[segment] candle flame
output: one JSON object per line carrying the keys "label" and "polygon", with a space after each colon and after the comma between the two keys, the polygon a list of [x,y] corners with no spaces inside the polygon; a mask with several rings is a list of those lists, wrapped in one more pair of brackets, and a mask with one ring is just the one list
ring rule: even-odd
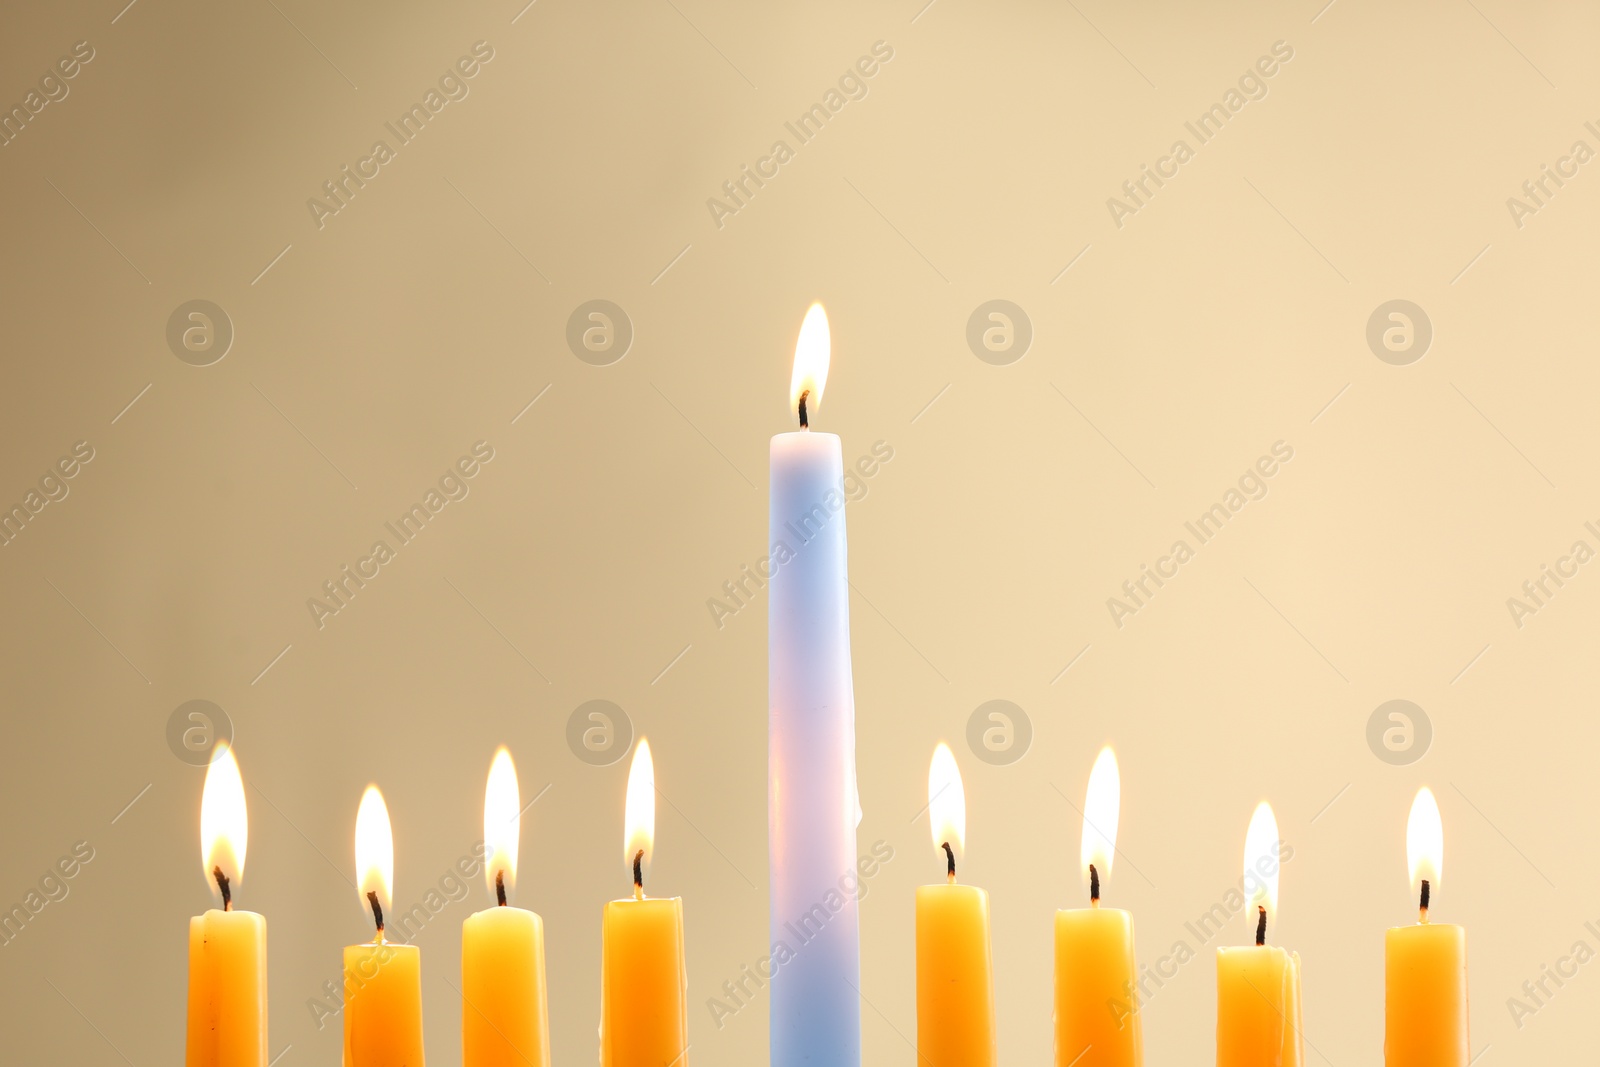
{"label": "candle flame", "polygon": [[647,739],[641,737],[636,748],[629,774],[625,806],[625,860],[631,877],[635,858],[642,849],[644,854],[641,866],[645,870],[653,856],[653,842],[655,818],[655,793],[653,761]]}
{"label": "candle flame", "polygon": [[806,394],[807,411],[813,413],[819,410],[829,370],[831,355],[831,340],[828,319],[823,305],[818,301],[810,306],[803,320],[795,350],[791,383],[790,411],[797,410],[802,394]]}
{"label": "candle flame", "polygon": [[230,883],[237,883],[242,876],[248,843],[248,819],[242,778],[232,748],[225,742],[219,742],[218,749],[207,770],[201,800],[201,837],[203,868],[207,882],[220,894],[213,872],[218,868]]}
{"label": "candle flame", "polygon": [[1429,880],[1431,889],[1437,889],[1442,873],[1443,841],[1442,821],[1439,808],[1431,790],[1424,786],[1418,791],[1411,807],[1407,825],[1407,845],[1408,861],[1412,890],[1418,890],[1423,879]]}
{"label": "candle flame", "polygon": [[1120,814],[1120,777],[1119,768],[1112,748],[1106,745],[1099,754],[1092,769],[1086,792],[1080,855],[1081,873],[1087,881],[1091,863],[1102,882],[1109,877],[1112,869]]}
{"label": "candle flame", "polygon": [[392,911],[393,839],[389,815],[381,793],[375,785],[369,785],[362,796],[356,821],[355,848],[359,898],[363,909],[369,908],[368,892],[376,892],[380,906],[385,912]]}
{"label": "candle flame", "polygon": [[1248,918],[1252,924],[1256,922],[1259,907],[1265,907],[1269,916],[1275,920],[1278,916],[1280,839],[1276,819],[1269,803],[1262,801],[1254,811],[1247,833],[1244,857],[1244,885],[1251,888],[1248,903]]}
{"label": "candle flame", "polygon": [[515,767],[508,749],[501,745],[494,755],[487,782],[484,807],[484,840],[487,847],[486,878],[491,895],[496,893],[498,880],[502,880],[507,893],[514,887],[520,835],[520,794]]}
{"label": "candle flame", "polygon": [[952,752],[945,743],[939,742],[931,758],[928,779],[928,807],[934,847],[938,849],[948,842],[956,854],[963,854],[966,819],[966,807],[963,782]]}

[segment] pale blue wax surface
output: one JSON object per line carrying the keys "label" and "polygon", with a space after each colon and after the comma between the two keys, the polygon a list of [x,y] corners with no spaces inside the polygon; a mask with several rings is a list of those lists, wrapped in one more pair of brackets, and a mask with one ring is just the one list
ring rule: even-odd
{"label": "pale blue wax surface", "polygon": [[856,896],[856,827],[860,817],[855,768],[855,722],[849,632],[849,593],[841,444],[836,434],[802,431],[778,435],[771,440],[770,543],[775,569],[769,590],[769,781],[770,929],[775,970],[771,980],[771,1067],[857,1067],[861,1064],[859,927]]}

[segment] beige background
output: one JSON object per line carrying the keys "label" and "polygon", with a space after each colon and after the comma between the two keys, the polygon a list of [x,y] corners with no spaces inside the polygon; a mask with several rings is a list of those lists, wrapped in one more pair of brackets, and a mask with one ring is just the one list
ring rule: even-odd
{"label": "beige background", "polygon": [[[585,1064],[596,1054],[600,903],[627,888],[619,850],[626,762],[593,768],[567,749],[566,718],[586,699],[613,699],[652,740],[663,795],[653,889],[686,899],[693,1064],[764,1063],[766,999],[716,1027],[705,1000],[765,951],[765,600],[714,627],[705,601],[763,553],[767,438],[785,429],[790,350],[807,302],[826,301],[837,345],[822,426],[854,457],[884,439],[896,453],[849,511],[864,843],[896,849],[862,905],[866,1061],[913,1064],[912,888],[941,872],[919,812],[932,745],[955,745],[971,805],[965,878],[992,891],[1002,1061],[1048,1062],[1051,909],[1079,903],[1076,811],[1096,748],[1111,740],[1123,761],[1123,854],[1106,896],[1136,912],[1141,956],[1153,964],[1236,879],[1251,806],[1269,797],[1293,846],[1273,939],[1303,953],[1309,1059],[1339,1066],[1380,1062],[1383,927],[1412,920],[1402,828],[1417,785],[1437,790],[1449,847],[1435,916],[1470,926],[1474,1049],[1485,1067],[1587,1055],[1600,976],[1586,968],[1519,1029],[1505,1003],[1598,920],[1593,642],[1600,583],[1587,566],[1519,630],[1505,603],[1600,519],[1592,323],[1600,178],[1589,164],[1519,230],[1505,202],[1600,120],[1592,9],[1488,0],[1119,6],[1110,2],[746,5],[701,1],[395,4],[111,2],[10,6],[0,40],[0,101],[17,101],[79,39],[96,55],[0,156],[6,219],[0,497],[8,507],[80,439],[96,456],[0,555],[5,710],[0,899],[15,901],[77,840],[96,857],[0,954],[0,1009],[11,1063],[159,1064],[182,1056],[186,918],[211,902],[196,855],[200,774],[167,749],[165,723],[184,700],[212,699],[231,714],[250,800],[252,843],[239,901],[270,919],[272,1050],[283,1066],[338,1063],[338,1027],[317,1031],[305,1004],[369,927],[349,882],[355,803],[369,779],[383,786],[397,827],[397,898],[412,903],[480,836],[483,779],[495,744],[513,747],[527,798],[519,902],[546,915],[555,1060]],[[305,604],[479,439],[496,459],[344,609],[318,630]],[[738,215],[716,228],[704,203],[881,39],[895,57]],[[1280,39],[1295,50],[1268,87],[1119,230],[1105,203]],[[305,204],[480,39],[495,59],[320,231]],[[1279,439],[1295,458],[1124,627],[1105,603]],[[1209,1062],[1215,983],[1208,945],[1144,1009],[1150,1063]],[[477,882],[421,933],[430,1061],[459,1062],[458,923],[490,898]],[[963,741],[972,709],[994,697],[1017,702],[1034,724],[1031,751],[1009,767],[979,763]],[[620,363],[586,366],[563,339],[569,314],[596,297],[622,305],[637,334]],[[168,350],[167,317],[196,297],[224,307],[237,334],[225,359],[196,368]],[[1036,336],[1019,362],[986,365],[964,341],[972,309],[996,297],[1025,308]],[[1420,763],[1382,763],[1364,737],[1373,708],[1400,697],[1423,707],[1436,734]],[[1421,361],[1393,367],[1367,348],[1367,318],[1392,298],[1420,304],[1435,333]]]}

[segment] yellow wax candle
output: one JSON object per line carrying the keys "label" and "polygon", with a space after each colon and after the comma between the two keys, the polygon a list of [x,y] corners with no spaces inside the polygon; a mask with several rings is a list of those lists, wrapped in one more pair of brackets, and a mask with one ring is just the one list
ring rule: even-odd
{"label": "yellow wax candle", "polygon": [[202,796],[202,854],[207,876],[222,896],[223,909],[211,909],[190,919],[186,1067],[265,1067],[267,1056],[266,924],[261,914],[231,910],[231,892],[242,874],[248,838],[247,814],[242,781],[232,750],[221,745],[208,769]]}
{"label": "yellow wax candle", "polygon": [[263,916],[252,912],[211,909],[190,919],[188,1011],[186,1067],[265,1067],[267,1056],[266,926]]}
{"label": "yellow wax candle", "polygon": [[1390,1067],[1464,1067],[1470,1061],[1465,929],[1459,925],[1425,923],[1389,929],[1386,934],[1386,1000],[1385,1063]]}
{"label": "yellow wax candle", "polygon": [[937,745],[929,770],[929,814],[935,845],[946,850],[948,883],[918,887],[915,896],[918,1062],[923,1067],[993,1067],[998,1063],[988,896],[981,888],[955,884],[956,853],[964,848],[965,816],[964,790],[957,765],[947,745]]}
{"label": "yellow wax candle", "polygon": [[463,1067],[549,1067],[548,1016],[542,919],[537,913],[503,905],[479,912],[464,921],[462,946],[463,1044]]}
{"label": "yellow wax candle", "polygon": [[343,956],[345,985],[343,1062],[346,1067],[424,1067],[421,1015],[420,951],[416,946],[377,941],[345,947]]}
{"label": "yellow wax candle", "polygon": [[1265,943],[1268,915],[1277,911],[1281,844],[1274,815],[1265,801],[1256,808],[1247,833],[1243,879],[1258,918],[1254,946],[1217,949],[1217,999],[1216,1062],[1219,1067],[1304,1067],[1300,965],[1299,955]]}
{"label": "yellow wax candle", "polygon": [[1141,1026],[1135,968],[1134,935],[1131,914],[1125,910],[1093,907],[1057,910],[1055,921],[1055,1062],[1060,1067],[1076,1062],[1079,1067],[1138,1067],[1143,1064]]}
{"label": "yellow wax candle", "polygon": [[686,1063],[687,1036],[686,977],[683,948],[682,900],[676,897],[623,899],[606,903],[603,916],[601,1067],[680,1067]]}
{"label": "yellow wax candle", "polygon": [[508,751],[502,746],[494,757],[489,776],[484,807],[485,842],[489,850],[484,871],[499,905],[468,916],[463,925],[462,958],[462,1034],[464,1067],[550,1067],[543,920],[534,912],[507,906],[507,896],[515,880],[520,828],[521,804],[515,769]]}
{"label": "yellow wax candle", "polygon": [[1217,1067],[1302,1067],[1304,1061],[1301,1029],[1300,956],[1277,946],[1262,945],[1218,948],[1217,961]]}
{"label": "yellow wax candle", "polygon": [[1385,1062],[1388,1067],[1465,1067],[1470,1061],[1466,936],[1463,926],[1428,922],[1428,909],[1442,870],[1442,822],[1434,796],[1424,787],[1413,802],[1407,830],[1408,855],[1413,885],[1419,885],[1421,921],[1415,925],[1388,929],[1386,936],[1386,991]]}
{"label": "yellow wax candle", "polygon": [[346,947],[343,958],[346,996],[344,1006],[344,1067],[424,1067],[422,1023],[420,950],[415,946],[385,942],[383,910],[392,906],[393,840],[388,812],[378,787],[369,785],[361,800],[356,823],[356,863],[360,893],[365,904],[370,907],[378,932],[374,942]]}
{"label": "yellow wax candle", "polygon": [[1127,911],[1099,907],[1102,875],[1109,878],[1115,853],[1115,841],[1120,815],[1120,775],[1113,751],[1108,746],[1101,751],[1092,770],[1086,793],[1080,864],[1089,881],[1090,908],[1057,910],[1055,924],[1054,1062],[1059,1067],[1143,1067],[1142,1034],[1132,916]]}
{"label": "yellow wax candle", "polygon": [[687,1067],[687,999],[681,898],[644,898],[643,872],[653,848],[654,790],[653,765],[647,741],[641,737],[634,756],[627,789],[625,854],[633,868],[635,898],[608,902],[603,909],[600,1067]]}

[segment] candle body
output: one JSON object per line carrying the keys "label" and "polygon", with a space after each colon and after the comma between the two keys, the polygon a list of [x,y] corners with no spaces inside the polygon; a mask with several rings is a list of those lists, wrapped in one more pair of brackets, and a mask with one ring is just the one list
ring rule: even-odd
{"label": "candle body", "polygon": [[344,954],[345,987],[343,1067],[424,1067],[420,967],[420,951],[416,946],[377,942],[345,947]]}
{"label": "candle body", "polygon": [[472,914],[463,924],[462,959],[462,1042],[464,1067],[549,1067],[548,1014],[542,917],[524,909],[500,906]]}
{"label": "candle body", "polygon": [[1142,1035],[1132,915],[1124,910],[1093,907],[1057,911],[1055,923],[1055,1062],[1058,1067],[1142,1067]]}
{"label": "candle body", "polygon": [[994,1067],[998,1063],[995,1026],[995,1012],[988,896],[981,888],[957,884],[920,886],[915,893],[918,1057],[921,1067]]}
{"label": "candle body", "polygon": [[770,1067],[858,1067],[861,1058],[859,928],[855,887],[857,824],[860,818],[855,769],[855,716],[849,634],[849,595],[841,445],[838,436],[810,431],[777,435],[771,441],[769,529],[774,570],[769,589],[769,799],[770,931],[775,959],[782,960],[771,980]]}
{"label": "candle body", "polygon": [[265,1067],[267,1060],[266,926],[263,916],[252,912],[211,909],[189,921],[189,968],[186,1067]]}
{"label": "candle body", "polygon": [[1464,1067],[1470,1061],[1469,1040],[1466,940],[1464,928],[1459,925],[1424,923],[1387,930],[1386,939],[1386,999],[1385,1062],[1388,1067]]}
{"label": "candle body", "polygon": [[1299,955],[1271,945],[1217,949],[1217,1067],[1304,1067]]}
{"label": "candle body", "polygon": [[688,1067],[686,968],[683,949],[682,898],[622,899],[606,903],[603,915],[602,998],[600,1036],[600,1067]]}

